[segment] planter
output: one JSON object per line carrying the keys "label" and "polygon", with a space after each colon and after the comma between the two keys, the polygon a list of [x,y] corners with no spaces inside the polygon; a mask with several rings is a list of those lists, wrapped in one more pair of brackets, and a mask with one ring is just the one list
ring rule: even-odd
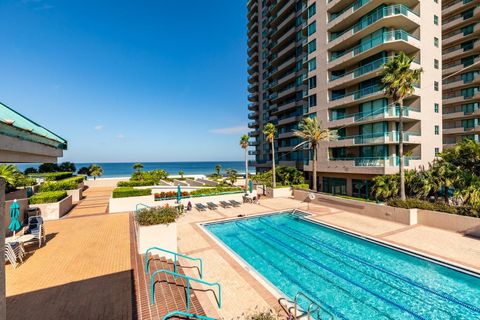
{"label": "planter", "polygon": [[83,185],[80,189],[80,187],[77,189],[72,190],[68,190],[66,191],[68,195],[72,196],[72,202],[76,203],[76,202],[80,201],[83,197],[82,193],[83,191]]}
{"label": "planter", "polygon": [[131,212],[135,211],[137,204],[141,203],[150,206],[155,206],[159,204],[155,204],[154,195],[151,195],[134,197],[118,198],[111,198],[109,201],[109,213]]}
{"label": "planter", "polygon": [[292,195],[292,189],[291,187],[279,188],[273,188],[267,187],[265,192],[267,197],[272,198],[287,197],[291,197]]}
{"label": "planter", "polygon": [[46,220],[56,220],[60,218],[70,211],[73,205],[72,196],[69,196],[60,201],[55,203],[37,204],[33,204],[30,206],[39,208],[41,216]]}
{"label": "planter", "polygon": [[20,189],[5,194],[5,200],[8,201],[16,199],[23,199],[27,198],[27,189]]}
{"label": "planter", "polygon": [[[171,251],[176,252],[178,251],[177,244],[177,223],[171,223],[167,225],[159,224],[161,225],[143,226],[138,226],[137,231],[137,249],[139,254],[145,254],[146,250],[154,246]],[[164,253],[160,253],[160,256],[164,256],[168,259],[173,259],[174,257],[168,254]]]}

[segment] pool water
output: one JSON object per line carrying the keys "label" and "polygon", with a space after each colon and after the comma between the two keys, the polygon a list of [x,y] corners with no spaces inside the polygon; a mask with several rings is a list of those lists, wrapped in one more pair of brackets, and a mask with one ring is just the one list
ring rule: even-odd
{"label": "pool water", "polygon": [[[309,296],[332,314],[334,319],[480,319],[480,278],[421,258],[401,252],[307,220],[302,214],[280,213],[205,225],[206,229],[226,245],[291,300],[299,291]],[[305,310],[309,303],[305,300],[299,302]],[[327,319],[328,314],[323,312],[322,319]]]}

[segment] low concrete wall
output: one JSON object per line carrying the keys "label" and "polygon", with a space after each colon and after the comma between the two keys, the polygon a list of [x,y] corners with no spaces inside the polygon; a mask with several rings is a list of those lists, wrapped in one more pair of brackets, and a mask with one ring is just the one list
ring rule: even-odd
{"label": "low concrete wall", "polygon": [[271,198],[286,197],[292,197],[293,192],[291,187],[283,188],[275,188],[275,189],[267,187],[265,192],[267,197]]}
{"label": "low concrete wall", "polygon": [[21,189],[11,192],[5,194],[5,197],[6,201],[17,199],[23,199],[27,198],[27,189]]}
{"label": "low concrete wall", "polygon": [[[137,240],[138,244],[137,249],[139,254],[145,254],[146,250],[152,247],[156,246],[174,252],[178,252],[177,241],[177,223],[171,223],[167,225],[139,226],[138,225],[137,234]],[[168,259],[173,259],[174,257],[168,254],[161,252],[156,251],[152,253],[161,255],[159,256],[164,256]]]}
{"label": "low concrete wall", "polygon": [[[109,202],[109,213],[130,212],[135,210],[137,204],[141,203],[150,206],[164,206],[167,204],[171,206],[176,203],[176,199],[159,201],[155,201],[153,195],[147,196],[110,199]],[[208,202],[212,202],[218,205],[219,201],[235,200],[239,202],[243,202],[243,193],[232,194],[211,196],[190,198],[183,198],[181,202],[185,205],[190,201],[193,205],[197,203],[205,204]],[[256,192],[253,192],[253,195],[256,195]]]}
{"label": "low concrete wall", "polygon": [[154,195],[150,195],[146,196],[133,197],[121,198],[109,198],[109,213],[130,212],[135,210],[137,204],[141,203],[150,206],[155,206]]}
{"label": "low concrete wall", "polygon": [[83,197],[83,185],[80,189],[80,187],[77,189],[72,190],[68,190],[66,191],[69,196],[72,196],[72,202],[75,203],[80,201]]}
{"label": "low concrete wall", "polygon": [[46,220],[56,220],[60,218],[70,211],[73,205],[72,196],[68,196],[60,201],[55,203],[41,204],[37,204],[31,205],[40,209],[41,216]]}
{"label": "low concrete wall", "polygon": [[472,217],[456,215],[447,213],[434,211],[418,209],[418,223],[427,226],[453,231],[480,238],[480,218],[476,218]]}
{"label": "low concrete wall", "polygon": [[[8,230],[8,225],[9,225],[11,221],[10,216],[10,206],[12,205],[13,201],[14,200],[10,200],[5,202],[4,217],[5,217],[4,222],[5,231],[8,237],[9,236],[13,233],[12,232]],[[28,205],[28,199],[24,198],[26,199],[17,199],[17,203],[19,204],[20,209],[20,213],[19,220],[22,225],[27,215]]]}
{"label": "low concrete wall", "polygon": [[89,178],[89,180],[85,180],[84,182],[85,186],[92,187],[116,187],[117,183],[120,181],[127,181],[130,179],[128,178],[101,178],[94,180],[92,179],[94,178]]}
{"label": "low concrete wall", "polygon": [[315,193],[315,198],[312,202],[308,197],[310,191],[294,189],[294,198],[297,200],[325,205],[349,212],[359,213],[360,214],[377,218],[409,225],[413,225],[417,224],[417,209],[409,209],[397,208],[371,202],[366,202],[350,199],[346,199],[330,195]]}

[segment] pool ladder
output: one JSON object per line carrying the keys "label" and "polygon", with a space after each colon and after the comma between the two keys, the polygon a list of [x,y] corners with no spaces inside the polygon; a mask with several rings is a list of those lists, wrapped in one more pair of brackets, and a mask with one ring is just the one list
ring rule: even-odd
{"label": "pool ladder", "polygon": [[[303,297],[306,300],[310,303],[306,311],[307,311],[307,320],[310,320],[312,315],[316,313],[316,318],[314,315],[314,319],[316,319],[320,320],[321,318],[320,316],[322,311],[322,307],[316,302],[311,298],[306,295],[302,292],[298,292],[295,296],[293,302],[293,315],[292,313],[288,311],[290,317],[288,318],[296,320],[304,316],[300,315],[300,317],[297,313],[299,309],[298,302],[299,298]],[[323,309],[324,313],[328,315],[329,319],[333,319],[333,315],[329,312],[327,310]]]}

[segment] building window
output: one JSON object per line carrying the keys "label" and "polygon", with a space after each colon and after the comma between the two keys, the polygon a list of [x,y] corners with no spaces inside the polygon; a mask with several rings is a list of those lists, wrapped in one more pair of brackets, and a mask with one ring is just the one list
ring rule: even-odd
{"label": "building window", "polygon": [[438,81],[434,81],[434,89],[435,91],[439,91],[439,82]]}
{"label": "building window", "polygon": [[434,150],[435,154],[435,156],[438,156],[440,152],[439,148],[437,146]]}
{"label": "building window", "polygon": [[316,88],[317,85],[316,76],[314,76],[308,79],[308,88],[311,89]]}
{"label": "building window", "polygon": [[308,46],[308,54],[309,54],[313,53],[316,49],[316,40],[311,40],[313,41],[309,42],[307,46]]}
{"label": "building window", "polygon": [[434,15],[434,24],[437,25],[439,24],[439,19],[437,15]]}
{"label": "building window", "polygon": [[439,69],[439,60],[438,59],[434,59],[434,67],[435,69]]}
{"label": "building window", "polygon": [[308,103],[309,107],[312,107],[317,105],[317,98],[316,94],[309,96],[308,99]]}
{"label": "building window", "polygon": [[309,61],[308,62],[308,72],[310,72],[314,70],[316,70],[316,58],[314,58]]}
{"label": "building window", "polygon": [[311,18],[316,12],[316,5],[315,3],[313,4],[309,7],[308,8],[308,18]]}
{"label": "building window", "polygon": [[435,125],[434,129],[434,133],[435,135],[439,135],[439,126],[437,125]]}
{"label": "building window", "polygon": [[436,103],[434,105],[434,111],[435,113],[439,113],[439,105],[440,104]]}
{"label": "building window", "polygon": [[434,43],[435,47],[439,47],[439,39],[436,37],[434,37]]}
{"label": "building window", "polygon": [[308,27],[308,36],[310,36],[314,33],[316,32],[316,22],[311,23]]}

